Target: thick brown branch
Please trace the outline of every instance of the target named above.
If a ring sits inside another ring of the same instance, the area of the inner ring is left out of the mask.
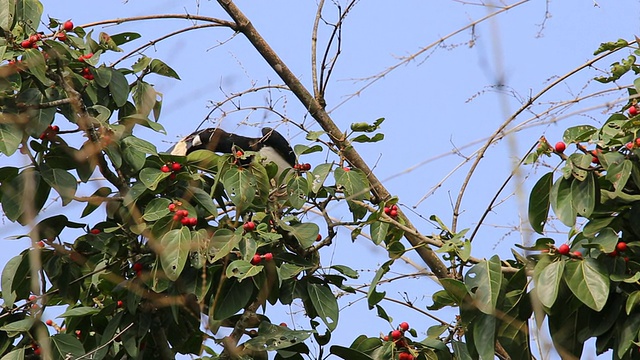
[[[360,155],[346,139],[342,132],[321,105],[290,70],[253,26],[250,21],[231,0],[217,0],[220,4],[236,23],[236,30],[245,35],[255,48],[268,63],[326,132],[338,148],[341,149],[341,153],[350,164],[366,173],[374,193],[378,199],[389,199],[391,195],[374,174]],[[421,241],[414,233],[420,233],[416,230],[411,232],[405,232],[405,236],[419,255],[438,278],[452,277],[446,266],[430,247],[422,245]],[[399,212],[399,213],[408,228],[416,229],[405,215]]]

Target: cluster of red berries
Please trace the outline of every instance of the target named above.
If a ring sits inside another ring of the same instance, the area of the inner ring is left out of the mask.
[[[21,42],[21,46],[26,49],[31,48],[38,48],[38,47],[37,43],[41,40],[43,35],[41,33],[37,33],[32,35],[27,39],[26,39]]]
[[[570,248],[568,244],[561,244],[557,249],[558,253],[562,255],[569,255],[570,253]],[[571,254],[575,257],[580,258],[582,257],[582,253],[579,251],[575,251]]]
[[[175,212],[173,219],[175,221],[180,221],[182,225],[189,226],[193,226],[197,225],[198,220],[197,217],[188,217],[189,213],[187,210],[183,209],[178,210],[176,209],[176,205],[177,204],[173,203],[168,206],[170,212]]]
[[[266,261],[270,261],[273,260],[273,254],[269,252],[270,253],[263,254],[265,255],[256,254],[253,256],[250,262],[253,265],[257,265],[262,262],[262,260]]]
[[[32,343],[31,347],[33,351],[34,355],[40,356],[41,354],[41,349],[38,344],[34,343]]]
[[[628,246],[626,242],[622,241],[621,241],[616,244],[616,248],[610,253],[608,253],[609,256],[614,257],[618,256],[627,251],[628,250]],[[625,261],[629,261],[629,257],[625,256],[624,259]]]
[[[50,141],[54,140],[57,135],[59,131],[59,127],[56,125],[49,125],[47,128],[39,137],[42,140],[46,139]]]
[[[628,111],[630,116],[632,117],[636,116],[639,112],[638,107],[634,105],[633,105],[629,107]]]
[[[144,267],[141,263],[137,262],[133,264],[132,268],[135,272],[137,277],[140,277],[141,273],[144,268]]]
[[[175,162],[171,162],[161,166],[160,170],[163,172],[167,173],[170,172],[177,172],[181,170],[182,169],[182,165],[179,163]]]
[[[389,335],[385,335],[383,338],[384,341],[393,341],[397,347],[407,349],[407,344],[404,338],[404,333],[410,329],[408,322],[403,322],[399,324],[398,328],[390,332]],[[407,351],[403,351],[398,354],[398,360],[414,360],[414,355]]]
[[[389,207],[385,206],[383,210],[385,214],[395,219],[397,217],[398,213],[398,207],[394,204]]]
[[[640,147],[640,138],[637,138],[633,141],[629,142],[624,146],[628,149],[631,150],[635,147]]]
[[[87,60],[93,57],[94,54],[92,53],[87,53],[89,54],[79,56],[78,59],[79,62],[85,62],[85,60]]]
[[[308,163],[302,163],[298,164],[295,164],[293,168],[298,171],[307,171],[311,170],[311,165]]]
[[[81,74],[83,77],[84,78],[88,80],[92,80],[94,79],[94,75],[93,75],[88,67],[86,67],[81,70]]]
[[[243,230],[246,232],[251,232],[255,230],[256,229],[256,225],[255,222],[251,221],[248,221],[243,224]]]

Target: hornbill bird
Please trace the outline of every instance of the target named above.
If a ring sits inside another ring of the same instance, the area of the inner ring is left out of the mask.
[[[287,141],[282,135],[272,128],[265,127],[261,130],[262,137],[255,138],[247,137],[227,132],[219,128],[209,128],[196,131],[185,137],[167,151],[171,154],[184,156],[194,151],[204,149],[215,152],[232,154],[238,149],[257,152],[268,161],[274,162],[278,167],[278,175],[286,169],[294,167],[296,160],[295,154]]]

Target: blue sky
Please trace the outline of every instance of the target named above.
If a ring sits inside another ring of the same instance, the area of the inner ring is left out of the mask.
[[[529,1],[457,35],[393,71],[340,106],[334,107],[368,83],[358,80],[375,75],[428,45],[495,10],[464,1],[414,1],[390,2],[360,1],[344,23],[341,53],[327,90],[327,107],[337,124],[346,130],[352,122],[371,122],[383,116],[384,142],[356,146],[391,192],[397,195],[416,226],[427,235],[436,231],[426,219],[434,213],[450,224],[453,205],[470,164],[463,165],[424,201],[419,201],[473,151],[525,101],[555,79],[589,60],[600,42],[630,39],[640,30],[640,1],[613,2],[595,1],[567,2]],[[161,121],[169,135],[148,134],[159,149],[165,149],[199,125],[209,111],[208,106],[224,99],[227,94],[280,81],[245,39],[226,29],[211,28],[183,34],[161,42],[145,52],[147,56],[160,58],[176,70],[182,81],[158,77],[151,80],[165,97]],[[542,134],[554,143],[560,139],[563,129],[573,124],[601,122],[606,118],[603,108],[588,110],[625,94],[618,92],[567,108],[556,123],[534,126],[492,145],[472,179],[462,204],[458,228],[474,228],[488,203],[512,169],[513,165]],[[236,2],[279,55],[305,85],[311,85],[310,36],[317,3],[310,1],[244,1]],[[77,25],[105,19],[164,13],[189,13],[228,19],[215,1],[124,1],[107,0],[99,2],[42,0],[47,15],[64,20],[71,18]],[[473,256],[484,257],[496,253],[508,258],[513,244],[533,239],[517,231],[532,181],[548,170],[525,167],[521,173],[523,186],[510,185],[499,198],[503,202],[490,214],[474,242]],[[361,283],[369,279],[387,256],[364,239],[351,243],[348,232],[344,230],[333,248],[323,254],[323,263],[346,264],[363,271]],[[389,330],[389,326],[367,309],[360,295],[341,297],[341,325],[334,335],[335,342],[347,346],[357,333],[373,336]],[[537,101],[533,109],[540,114],[553,104],[610,87],[588,81],[627,53],[619,53],[568,79]],[[257,137],[262,126],[280,124],[278,116],[259,111],[212,114],[218,121],[204,126],[221,126],[227,130]],[[95,28],[110,33],[136,31],[144,35],[135,46],[188,25],[187,21],[157,20]],[[430,279],[420,278],[384,285],[388,295],[401,300],[404,290],[417,307],[431,305],[430,294],[438,288]],[[319,129],[290,94],[275,91],[270,95],[289,119]],[[434,322],[400,306],[389,304],[386,308],[397,324],[405,319],[421,333]],[[278,312],[283,321],[305,328],[309,325],[297,307]],[[7,241],[6,249],[0,256],[5,261],[29,245],[25,240]],[[295,127],[283,123],[277,128],[294,144],[307,142]],[[242,105],[265,105],[266,93],[242,96]],[[394,273],[409,273],[415,269],[398,261],[392,269]],[[327,154],[317,154],[303,159],[313,164],[324,162]],[[4,220],[7,236],[24,231]],[[325,14],[328,19],[335,19],[336,8],[327,3]],[[527,111],[516,119],[513,126],[535,117]],[[320,49],[326,44],[327,28],[321,26]],[[61,210],[58,202],[49,207],[47,217]],[[562,243],[567,237],[561,233],[550,235]],[[438,315],[450,322],[451,312]],[[108,63],[116,56],[103,58]],[[62,209],[72,213],[79,209]]]

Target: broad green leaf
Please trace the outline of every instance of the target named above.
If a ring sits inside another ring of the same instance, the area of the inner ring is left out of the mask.
[[[374,243],[374,244],[378,245],[383,242],[386,238],[390,225],[390,224],[385,222],[379,221],[374,221],[370,226],[370,231],[371,239]]]
[[[640,290],[635,290],[637,291],[632,292],[627,298],[625,309],[627,315],[630,315],[632,311],[640,302]]]
[[[25,29],[38,29],[40,21],[42,16],[43,10],[43,6],[39,0],[22,0],[16,2],[16,11],[15,13],[16,21],[22,22]],[[26,30],[27,33],[31,33],[33,31]]]
[[[211,297],[211,305],[210,309],[215,309],[213,313],[209,315],[216,320],[223,320],[235,314],[245,306],[251,298],[254,288],[252,281],[237,281],[233,279],[226,280],[231,283],[229,286],[225,286],[224,290],[219,296]]]
[[[250,171],[236,166],[233,166],[224,173],[222,180],[225,189],[231,200],[235,205],[239,213],[245,210],[252,202],[255,196],[255,190],[257,187],[256,178]]]
[[[322,163],[324,164],[317,165],[308,175],[311,180],[311,191],[316,194],[322,187],[327,177],[330,172],[333,165],[332,163]]]
[[[160,243],[161,251],[159,251],[161,263],[163,269],[168,279],[175,281],[183,270],[189,254],[191,243],[191,234],[187,226],[180,229],[175,229],[168,232],[161,238]]]
[[[355,270],[354,270],[347,266],[343,265],[333,265],[329,268],[331,268],[350,278],[355,279],[359,278],[359,273]]]
[[[245,260],[235,260],[229,264],[226,270],[226,275],[229,279],[234,277],[241,281],[245,279],[250,278],[256,275],[261,272],[264,267],[263,265],[253,265],[249,262]]]
[[[214,258],[210,262],[214,262],[228,255],[233,249],[237,248],[239,243],[242,238],[240,234],[227,229],[219,229],[215,231],[210,243],[209,254]]]
[[[608,272],[604,266],[591,258],[585,258],[584,260],[574,261],[567,261],[564,273],[564,278],[569,288],[576,297],[583,303],[595,311],[600,311],[605,305],[609,295],[609,288],[610,284]]]
[[[77,189],[77,181],[75,177],[65,170],[54,168],[50,168],[45,164],[41,164],[40,168],[42,177],[46,181],[48,185],[55,189],[61,197],[63,206],[68,204],[72,201]]]
[[[168,208],[169,204],[171,204],[170,200],[166,198],[153,198],[149,203],[144,210],[143,219],[147,221],[155,221],[169,214],[170,212]]]
[[[615,189],[615,194],[616,196],[620,195],[625,187],[630,176],[633,168],[633,164],[630,160],[626,159],[619,164],[615,164],[611,166],[607,169],[607,173],[605,177],[608,180],[612,183]]]
[[[475,265],[469,270],[465,276],[465,284],[472,295],[474,301],[474,305],[481,311],[486,314],[493,314],[495,310],[498,300],[502,279],[501,266],[499,257],[495,255],[489,260],[484,260]]]
[[[329,287],[321,284],[316,284],[308,283],[307,289],[310,299],[318,315],[330,331],[334,331],[338,323],[339,311],[337,300]]]
[[[164,76],[174,78],[180,80],[180,78],[176,72],[170,67],[166,64],[160,60],[154,58],[151,62],[149,67],[151,72]]]
[[[618,342],[618,346],[617,350],[619,354],[618,358],[624,358],[620,355],[624,355],[634,343],[637,338],[638,334],[638,330],[640,327],[640,314],[635,313],[627,317],[621,330],[620,334],[617,338]]]
[[[123,144],[145,154],[157,155],[157,150],[155,146],[149,142],[145,140],[138,138],[134,136],[128,136],[122,140]]]
[[[347,360],[375,360],[368,355],[360,351],[345,347],[336,345],[330,346],[330,353],[342,359]]]
[[[310,146],[300,144],[296,144],[295,146],[294,144],[294,153],[298,156],[309,154],[317,152],[321,152],[324,150],[320,145],[316,145]]]
[[[145,117],[148,117],[155,104],[157,96],[157,93],[153,87],[153,86],[145,82],[139,82],[132,88],[132,96],[136,107],[137,113]]]
[[[262,321],[258,329],[258,335],[244,343],[245,348],[256,351],[273,351],[288,348],[294,345],[302,343],[316,331],[308,330],[292,330],[286,327],[273,325],[265,321]]]
[[[188,187],[186,198],[192,198],[203,208],[211,215],[217,215],[217,210],[215,205],[211,197],[206,192],[199,188],[195,187]]]
[[[54,335],[50,338],[51,340],[51,345],[54,358],[61,359],[65,359],[70,357],[74,358],[79,357],[85,354],[85,351],[83,347],[81,342],[73,335],[64,333]]]
[[[139,178],[142,184],[148,189],[154,191],[157,187],[160,182],[166,178],[170,176],[170,173],[166,173],[161,171],[161,170],[156,168],[146,167],[141,170],[139,174]]]
[[[106,197],[112,193],[111,189],[107,187],[102,187],[97,190],[91,195],[89,200],[80,217],[84,217],[90,214],[106,201]]]
[[[2,289],[3,306],[11,309],[16,299],[16,293],[11,289],[14,289],[13,282],[14,284],[14,279],[19,280],[16,276],[17,271],[22,261],[23,257],[22,255],[17,255],[10,259],[4,266],[0,280],[0,285]]]
[[[287,187],[288,198],[290,203],[293,208],[297,209],[301,209],[304,205],[307,199],[308,192],[309,192],[307,179],[301,176],[298,176],[293,178],[288,182]]]
[[[583,181],[573,181],[571,185],[571,195],[573,204],[578,214],[585,217],[590,217],[595,207],[596,199],[596,183],[595,176],[591,171]]]
[[[55,82],[46,76],[46,70],[47,68],[44,56],[39,50],[35,49],[27,49],[23,56],[23,62],[27,68],[27,71],[36,77],[43,85],[47,86],[51,86]]]
[[[89,315],[93,315],[98,313],[101,311],[99,308],[89,307],[75,307],[77,308],[72,308],[57,316],[58,318],[75,317],[80,317]]]
[[[120,33],[112,35],[111,36],[111,40],[118,46],[137,39],[141,37],[141,35],[137,33],[131,32],[123,32],[125,33]]]
[[[111,339],[113,339],[120,325],[123,316],[125,312],[120,311],[110,319],[101,337],[99,345],[101,345],[95,350],[97,350],[92,360],[101,360],[107,355],[109,348],[107,344],[111,342]]]
[[[9,353],[3,356],[0,360],[24,360],[25,358],[25,349],[27,348],[22,347],[21,348],[17,348],[13,350]]]
[[[142,55],[132,66],[132,70],[137,73],[143,71],[150,64],[152,59],[146,56]]]
[[[15,0],[0,0],[0,28],[6,31],[12,30],[13,23],[16,13],[16,7]]]
[[[313,245],[316,240],[319,233],[319,226],[314,223],[297,223],[293,225],[288,225],[283,222],[279,222],[279,226],[284,230],[289,232],[293,236],[297,239],[301,246],[305,249]]]
[[[336,185],[340,186],[344,191],[346,197],[351,200],[366,200],[370,198],[370,189],[368,180],[363,172],[358,169],[350,169],[349,171],[345,171],[345,169],[339,167],[334,170],[334,174]]]
[[[592,140],[595,134],[597,134],[598,129],[592,126],[588,125],[581,125],[577,126],[571,127],[565,130],[563,137],[563,141],[567,144],[577,142],[582,142]]]
[[[457,360],[472,360],[472,358],[468,350],[467,345],[463,342],[455,340],[453,340],[452,343],[453,351],[455,355]]]
[[[369,309],[373,309],[371,308],[383,299],[387,292],[379,292],[375,289],[378,283],[386,273],[390,270],[390,266],[394,260],[389,260],[383,264],[381,266],[377,271],[369,287],[367,295]]]
[[[13,155],[18,148],[22,139],[22,132],[19,127],[13,124],[9,123],[0,123],[0,152],[8,156]]]
[[[103,65],[103,66],[98,67],[93,69],[94,79],[95,77],[95,82],[102,88],[106,88],[108,87],[113,75],[112,69]],[[107,120],[102,120],[105,121]]]
[[[550,205],[550,201],[549,197],[553,182],[553,172],[549,172],[540,178],[534,186],[530,194],[529,200],[528,215],[530,224],[537,233],[542,234],[544,230],[544,225],[547,221]]]
[[[466,298],[469,294],[468,290],[464,283],[458,280],[449,278],[444,278],[439,280],[440,284],[442,285],[446,292],[450,297],[458,306],[462,305]]]
[[[536,293],[542,304],[547,307],[550,307],[554,304],[557,297],[560,284],[563,278],[563,274],[565,265],[565,261],[555,261],[543,269],[540,273],[535,284]]]
[[[109,88],[112,97],[115,103],[119,107],[124,106],[127,100],[129,93],[129,85],[124,75],[119,71],[115,69],[112,69],[111,81],[109,84]]]
[[[378,142],[384,140],[384,134],[382,133],[378,133],[371,137],[367,136],[369,135],[362,134],[355,137],[351,139],[352,142],[363,143],[371,143]]]
[[[8,333],[12,337],[17,335],[17,334],[29,331],[35,322],[34,318],[25,318],[27,319],[20,320],[6,324],[0,327],[0,331],[4,331]]]
[[[619,239],[618,235],[614,229],[608,227],[601,230],[595,237],[593,242],[598,244],[601,251],[606,253],[610,253],[614,251]]]
[[[492,315],[484,314],[480,314],[473,320],[473,340],[476,350],[478,351],[479,359],[494,360],[495,358],[494,354],[495,350],[495,336],[496,318]]]
[[[560,221],[565,225],[571,227],[575,224],[577,214],[573,203],[573,199],[571,195],[571,184],[573,179],[568,180],[561,176],[554,184],[552,187],[550,195],[550,200],[553,211]]]
[[[592,161],[593,156],[590,154],[576,153],[572,153],[566,161],[566,165],[563,171],[566,174],[570,173],[574,178],[582,182],[590,172],[586,169],[588,169]]]

